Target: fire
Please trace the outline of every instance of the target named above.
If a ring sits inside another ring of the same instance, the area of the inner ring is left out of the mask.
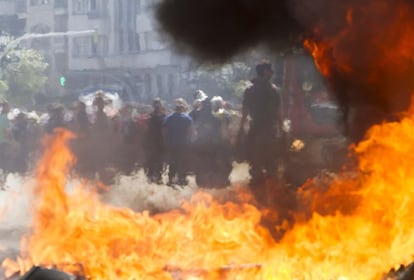
[[[344,174],[334,181],[325,193],[315,197],[316,202],[312,206],[315,210],[309,219],[301,219],[298,212],[297,222],[279,242],[274,241],[266,229],[260,225],[262,213],[253,206],[246,203],[237,204],[232,202],[221,204],[206,194],[198,194],[190,202],[184,202],[181,209],[160,215],[150,216],[147,212],[136,213],[128,209],[119,209],[101,203],[95,190],[82,185],[71,191],[65,191],[65,185],[73,159],[65,143],[72,136],[67,132],[60,132],[40,162],[36,175],[38,200],[32,234],[23,240],[21,257],[16,260],[6,260],[3,265],[9,275],[16,271],[26,271],[33,265],[54,265],[63,270],[74,273],[82,266],[84,274],[93,279],[378,279],[382,272],[399,264],[411,262],[414,244],[413,217],[411,210],[414,200],[414,157],[414,115],[408,114],[399,122],[386,123],[374,127],[369,131],[367,139],[354,149],[359,158],[359,170],[350,175]]]
[[[38,198],[34,205],[35,212],[32,231],[22,242],[20,258],[2,262],[8,276],[19,270],[22,274],[34,265],[53,266],[74,274],[78,273],[94,279],[320,279],[378,279],[390,268],[413,261],[414,233],[412,226],[414,218],[411,212],[414,199],[414,106],[399,121],[389,122],[373,126],[368,132],[365,139],[352,150],[358,159],[358,166],[341,174],[324,184],[316,180],[311,181],[298,192],[298,208],[295,214],[295,225],[287,227],[283,239],[276,241],[261,223],[263,216],[268,214],[247,203],[218,203],[209,194],[199,193],[189,201],[183,202],[179,210],[152,216],[148,212],[136,213],[129,209],[117,208],[102,203],[95,189],[85,183],[68,192],[66,187],[74,158],[65,144],[73,135],[62,130],[51,143],[37,168],[35,192]],[[402,4],[392,8],[384,1],[377,0],[367,6],[350,9],[344,16],[344,28],[330,36],[322,36],[325,27],[315,28],[315,39],[306,41],[305,46],[309,49],[322,73],[329,78],[339,78],[360,85],[359,89],[373,88],[377,92],[383,82],[385,89],[378,94],[391,94],[396,85],[414,89],[411,79],[414,57],[414,28],[412,10]],[[380,18],[385,24],[376,27],[372,18]],[[368,33],[362,32],[361,25],[370,27]],[[283,223],[274,225],[278,228],[285,227]],[[355,53],[344,51],[351,48]]]
[[[298,192],[299,206],[295,215],[295,224],[287,229],[281,240],[275,241],[267,229],[260,222],[265,213],[248,203],[218,203],[210,195],[199,193],[183,204],[179,210],[152,216],[148,212],[136,213],[129,209],[116,208],[102,203],[95,189],[84,183],[72,190],[66,188],[73,158],[65,143],[74,135],[62,130],[53,140],[38,166],[36,174],[38,200],[36,204],[32,232],[22,242],[20,259],[3,261],[8,276],[17,271],[24,273],[33,265],[55,266],[64,271],[85,275],[93,279],[314,279],[378,279],[390,268],[413,261],[414,237],[412,207],[414,199],[414,104],[410,109],[399,121],[387,122],[371,127],[363,141],[352,149],[358,160],[356,169],[339,174],[322,190],[317,181],[311,181]],[[309,49],[322,73],[329,78],[345,80],[361,89],[368,89],[391,96],[396,86],[407,86],[406,90],[414,89],[414,84],[405,79],[412,74],[414,58],[414,27],[412,10],[405,1],[396,1],[402,5],[390,6],[387,1],[364,1],[368,5],[350,8],[344,16],[344,28],[327,36],[323,26],[315,30],[315,39],[306,41],[305,46]],[[377,18],[387,24],[376,26]],[[373,36],[382,27],[381,36]],[[371,31],[365,34],[364,25]]]
[[[304,42],[305,47],[313,57],[316,65],[322,74],[330,80],[331,85],[342,95],[351,95],[349,102],[358,102],[362,100],[368,100],[372,102],[387,103],[385,110],[396,111],[400,112],[407,109],[409,101],[409,96],[414,89],[413,77],[414,71],[414,8],[410,1],[401,0],[391,1],[381,1],[369,0],[367,1],[349,1],[338,4],[338,11],[332,12],[336,18],[321,14],[322,19],[314,28],[311,37]]]
[[[275,245],[269,233],[259,225],[261,213],[251,205],[228,203],[221,205],[205,194],[196,195],[192,201],[184,203],[179,211],[154,216],[150,216],[147,212],[136,213],[128,209],[118,209],[102,204],[96,192],[84,186],[80,186],[71,192],[65,190],[70,167],[73,159],[65,143],[73,136],[69,133],[61,131],[42,159],[36,172],[38,201],[32,234],[22,242],[22,257],[15,261],[7,260],[2,264],[8,271],[8,275],[16,271],[27,271],[34,264],[51,265],[76,274],[77,264],[81,264],[84,269],[84,273],[94,279],[171,279],[173,274],[198,276],[208,279],[215,279],[220,275],[232,278],[232,275],[242,274],[255,276],[261,272],[263,263],[269,258],[267,250]]]

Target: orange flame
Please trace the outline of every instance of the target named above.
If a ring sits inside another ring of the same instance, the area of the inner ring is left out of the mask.
[[[8,275],[16,271],[26,271],[33,265],[54,265],[63,270],[74,273],[77,263],[84,267],[83,273],[93,279],[376,279],[389,268],[412,261],[414,244],[413,217],[411,210],[414,200],[414,157],[414,116],[409,114],[399,122],[387,123],[373,127],[368,134],[368,138],[355,148],[355,152],[360,156],[358,172],[339,176],[320,200],[323,204],[328,200],[330,208],[324,214],[314,212],[309,220],[298,223],[288,231],[280,242],[275,242],[266,229],[260,226],[261,213],[253,205],[229,203],[219,204],[206,194],[198,194],[190,201],[182,204],[182,209],[151,217],[147,212],[135,213],[128,209],[119,209],[102,204],[94,191],[81,186],[72,192],[65,191],[66,178],[73,159],[64,143],[72,136],[66,132],[60,133],[44,156],[37,170],[37,189],[39,197],[32,234],[22,242],[22,256],[15,261],[7,260],[2,264]],[[335,211],[335,203],[340,204],[337,209],[346,211]]]
[[[305,39],[304,44],[305,48],[308,49],[314,58],[315,59],[315,63],[321,74],[327,77],[330,76],[330,69],[329,62],[323,59],[327,57],[326,52],[329,51],[327,47],[321,44],[319,46],[316,42],[309,40],[311,39]]]
[[[305,48],[311,53],[317,66],[322,74],[329,77],[333,71],[346,74],[353,73],[362,76],[372,83],[385,83],[382,79],[384,74],[392,78],[413,73],[406,73],[414,60],[414,30],[413,19],[414,13],[412,7],[401,1],[392,2],[382,1],[366,1],[355,9],[349,7],[344,17],[346,24],[341,30],[334,33],[323,31],[320,27],[315,28],[313,34],[315,39],[307,39],[304,43]],[[358,19],[355,15],[358,10]]]

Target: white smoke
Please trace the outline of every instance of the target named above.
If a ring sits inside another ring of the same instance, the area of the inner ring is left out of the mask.
[[[249,179],[248,172],[248,165],[235,163],[230,177],[231,186],[227,188],[214,190],[201,189],[197,187],[194,177],[189,176],[189,186],[173,188],[166,185],[159,185],[148,182],[142,170],[133,176],[121,176],[118,183],[110,187],[108,191],[103,194],[103,200],[106,202],[118,207],[127,207],[139,212],[146,210],[153,212],[160,212],[178,208],[183,200],[188,200],[197,192],[202,191],[211,193],[214,196],[222,197],[236,188],[241,185],[246,185]],[[168,181],[165,173],[164,178],[164,182]]]

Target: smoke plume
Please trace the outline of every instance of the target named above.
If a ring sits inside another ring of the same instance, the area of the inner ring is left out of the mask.
[[[305,38],[314,42],[314,57],[318,66],[322,67],[332,94],[342,109],[349,136],[358,141],[366,128],[385,119],[394,118],[395,114],[407,109],[410,102],[411,93],[414,89],[414,79],[410,78],[414,71],[414,39],[414,21],[414,6],[409,0],[352,0],[342,1],[320,0],[263,0],[259,1],[239,0],[164,0],[157,8],[156,14],[162,30],[172,38],[178,50],[183,51],[202,61],[224,62],[243,51],[259,45],[268,46],[277,53],[288,48],[303,46]]]
[[[283,48],[299,42],[292,35],[299,34],[302,29],[292,16],[285,1],[263,0],[256,1],[244,0],[195,0],[164,0],[157,8],[156,16],[161,24],[161,28],[173,39],[178,50],[190,53],[197,58],[217,62],[222,62],[241,52],[260,44],[280,44]]]

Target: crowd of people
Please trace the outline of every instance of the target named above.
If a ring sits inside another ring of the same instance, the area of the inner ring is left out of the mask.
[[[103,92],[96,92],[91,109],[83,101],[77,101],[73,106],[66,108],[61,104],[56,103],[48,105],[45,112],[15,112],[7,101],[0,102],[1,107],[0,122],[0,168],[5,173],[25,173],[31,169],[31,165],[42,150],[41,140],[43,136],[54,133],[58,128],[73,131],[77,138],[70,141],[70,147],[77,160],[73,170],[83,177],[101,180],[108,183],[113,179],[115,174],[131,174],[142,168],[150,181],[159,184],[166,183],[171,186],[187,185],[187,175],[192,174],[196,175],[197,183],[206,187],[213,186],[218,187],[228,185],[228,176],[231,170],[231,119],[238,119],[236,111],[227,110],[223,98],[216,96],[209,99],[202,91],[198,91],[194,100],[194,106],[189,113],[190,107],[183,98],[178,98],[169,110],[159,98],[154,99],[152,106],[125,104],[118,110],[113,108]],[[163,174],[168,170],[168,181],[163,182]],[[217,173],[223,173],[217,177]]]
[[[270,64],[265,62],[256,66],[257,77],[245,93],[241,110],[235,110],[220,96],[209,97],[203,90],[197,90],[191,98],[191,106],[182,98],[177,98],[173,104],[165,104],[160,98],[155,98],[151,106],[124,104],[119,110],[115,110],[103,92],[96,92],[90,109],[83,101],[78,101],[70,107],[66,108],[61,104],[49,104],[45,112],[30,113],[20,112],[10,119],[11,107],[5,99],[1,103],[0,126],[0,167],[5,173],[14,172],[23,173],[32,169],[30,165],[41,151],[40,141],[45,134],[52,134],[59,128],[73,131],[76,136],[69,144],[77,160],[73,170],[83,177],[101,180],[109,184],[116,174],[131,174],[140,169],[144,170],[150,183],[166,184],[172,187],[188,185],[187,175],[194,174],[198,186],[209,188],[228,187],[232,163],[243,154],[251,166],[252,184],[261,184],[266,177],[273,176],[276,161],[275,140],[281,128],[281,99],[280,90],[271,83],[272,69]],[[240,154],[241,142],[245,152]],[[242,135],[246,135],[245,140],[241,141]]]

